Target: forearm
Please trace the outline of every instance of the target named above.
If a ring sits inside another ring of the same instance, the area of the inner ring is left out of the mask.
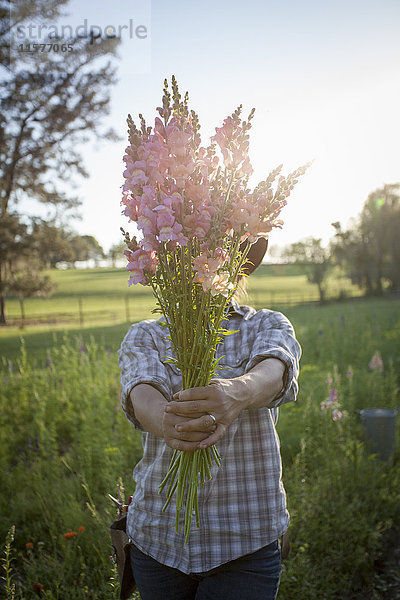
[[[167,445],[174,449],[189,451],[194,451],[198,449],[198,443],[207,438],[210,432],[209,416],[201,421],[198,417],[203,417],[202,413],[193,414],[193,419],[197,417],[197,424],[192,432],[186,433],[180,427],[188,422],[188,418],[167,413],[165,409],[169,404],[163,395],[155,388],[149,384],[139,384],[131,390],[130,397],[136,420],[140,423],[144,430],[156,436],[164,439]],[[211,422],[211,431],[214,431],[214,426]]]
[[[247,409],[254,409],[271,406],[273,400],[283,392],[286,376],[286,365],[280,360],[273,357],[267,357],[245,374],[233,379],[215,379],[207,386],[188,389],[174,394],[173,401],[167,404],[165,411],[169,414],[181,415],[189,420],[181,426],[181,431],[190,432],[197,428],[199,419],[193,418],[199,414],[203,414],[202,421],[205,426],[212,424],[211,414],[217,428],[198,444],[198,448],[206,448],[216,443],[224,436],[227,429],[238,417],[241,412]]]
[[[242,409],[254,409],[264,407],[268,407],[275,398],[283,391],[286,372],[286,367],[282,361],[273,357],[268,357],[260,362],[247,373],[237,378],[230,380],[233,384],[233,392],[242,406]]]
[[[151,385],[143,383],[135,386],[130,393],[130,397],[136,418],[142,426],[144,430],[159,437],[164,437],[162,424],[163,422],[164,411],[167,401],[161,392]]]

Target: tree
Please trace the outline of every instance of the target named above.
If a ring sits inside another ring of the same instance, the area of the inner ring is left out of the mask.
[[[75,267],[75,263],[78,262],[93,260],[97,266],[100,259],[104,258],[104,250],[94,236],[84,235],[75,235],[71,237],[70,244],[72,255],[70,260],[68,261],[72,267]]]
[[[6,324],[6,315],[5,296],[9,291],[12,278],[13,266],[16,261],[25,249],[25,240],[27,233],[27,227],[20,220],[19,216],[14,214],[9,214],[0,219],[0,323]]]
[[[32,248],[36,250],[36,254],[40,254],[44,266],[50,268],[56,268],[59,263],[69,263],[74,257],[74,253],[72,243],[73,234],[64,228],[40,219],[33,220],[32,241]]]
[[[124,258],[124,251],[126,248],[126,244],[123,240],[121,242],[114,244],[110,247],[108,255],[110,260],[111,260],[112,267],[115,268],[118,260],[120,260]]]
[[[37,236],[37,230],[29,231],[28,225],[23,224],[19,215],[15,214],[5,216],[0,222],[0,297],[4,298],[6,294],[16,294],[20,303],[22,325],[25,319],[24,310],[24,298],[36,295],[48,295],[54,287],[47,276],[43,276],[42,271],[44,266],[43,255],[43,249],[40,244],[41,238]],[[1,322],[6,323],[5,303],[1,301]]]
[[[109,112],[110,86],[115,83],[115,68],[110,60],[115,56],[119,41],[116,37],[71,36],[68,40],[50,36],[41,36],[40,43],[58,44],[60,52],[17,51],[16,45],[32,43],[30,26],[51,31],[68,0],[13,0],[9,19],[7,10],[2,9],[0,28],[1,78],[0,95],[0,220],[4,224],[11,215],[14,220],[17,205],[26,200],[38,202],[49,211],[49,220],[57,227],[66,217],[66,212],[76,208],[80,201],[70,193],[65,184],[73,185],[75,175],[87,176],[82,157],[77,149],[92,136],[98,139],[118,140],[113,129],[103,130],[102,121]],[[0,324],[5,324],[5,295],[7,287],[0,271]],[[25,216],[20,227],[33,226]],[[14,252],[12,239],[10,253]]]
[[[336,260],[347,272],[353,283],[357,284],[368,295],[382,293],[385,285],[389,284],[390,288],[394,290],[400,290],[400,198],[399,194],[400,184],[386,184],[383,188],[376,190],[369,195],[358,218],[354,220],[347,230],[343,230],[339,222],[333,223],[335,230],[335,239],[331,247]]]
[[[82,235],[82,240],[87,244],[88,252],[86,260],[93,260],[96,266],[98,266],[100,259],[104,259],[105,255],[104,251],[102,247],[94,236],[88,235]]]
[[[329,270],[331,267],[329,251],[321,246],[322,240],[311,237],[304,240],[294,243],[287,247],[285,253],[288,260],[304,266],[308,282],[317,285],[319,293],[320,302],[323,302],[325,298],[325,280]]]
[[[35,267],[31,261],[30,265],[25,264],[17,271],[9,287],[10,291],[17,296],[20,304],[21,318],[21,328],[23,328],[25,323],[25,317],[24,302],[26,298],[34,296],[47,296],[52,292],[55,286],[50,280],[49,276],[43,276],[41,273],[41,266],[40,261],[35,261]]]
[[[36,200],[54,208],[58,217],[61,211],[75,207],[78,202],[77,198],[71,198],[59,184],[63,181],[71,181],[74,174],[87,176],[82,157],[77,150],[78,146],[89,139],[89,132],[98,138],[118,140],[114,130],[102,131],[101,124],[103,119],[109,112],[109,88],[115,81],[115,70],[109,59],[106,63],[104,58],[115,54],[119,40],[115,38],[80,38],[76,36],[58,41],[73,50],[62,52],[14,52],[12,59],[12,70],[3,69],[3,85],[0,93],[1,117],[0,126],[1,145],[0,156],[0,215],[5,215],[22,199]],[[25,35],[27,23],[36,18],[44,4],[46,9],[43,13],[53,19],[59,15],[66,0],[52,0],[48,2],[37,0],[28,3],[24,0],[13,0],[11,31],[18,38],[18,44],[26,44],[32,41]],[[48,36],[41,43],[54,43],[54,39]],[[3,37],[7,34],[2,26]],[[41,17],[42,25],[46,17]]]

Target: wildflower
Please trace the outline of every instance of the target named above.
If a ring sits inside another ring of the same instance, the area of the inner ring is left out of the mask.
[[[204,252],[198,256],[194,260],[194,270],[198,271],[201,275],[215,274],[216,270],[220,267],[220,263],[218,259],[211,257],[208,252]]]
[[[26,548],[28,549],[33,547],[35,545],[31,542],[27,542],[25,545]]]
[[[338,393],[336,389],[335,388],[331,388],[329,391],[329,401],[331,405],[337,403],[338,399]]]
[[[378,351],[376,351],[369,363],[369,368],[371,371],[376,370],[382,372],[383,372],[383,362],[381,357]]]
[[[220,294],[227,297],[231,291],[234,287],[233,283],[228,280],[230,276],[228,272],[222,272],[222,274],[216,275],[212,283],[211,290],[211,294],[214,296]]]
[[[39,582],[33,582],[31,588],[32,586],[32,590],[39,595],[40,595],[44,592],[44,588],[42,584]]]
[[[349,380],[351,380],[354,374],[352,367],[350,366],[347,371],[346,376]]]
[[[200,140],[196,118],[187,109],[186,100],[182,103],[173,77],[173,94],[165,93],[162,107],[157,110],[162,119],[156,117],[154,127],[147,127],[142,117],[140,130],[129,120],[130,143],[125,152],[121,207],[123,214],[136,224],[140,241],[132,245],[131,239],[124,233],[128,248],[125,252],[130,273],[129,284],[151,285],[170,328],[172,341],[177,326],[184,338],[199,342],[195,355],[189,344],[184,347],[182,358],[192,373],[205,380],[220,337],[225,308],[237,285],[242,257],[241,242],[246,240],[251,244],[261,237],[267,237],[271,230],[283,226],[279,216],[294,185],[309,165],[305,165],[287,177],[279,176],[275,193],[271,186],[280,173],[281,166],[274,170],[265,181],[252,192],[247,189],[247,179],[253,171],[248,155],[249,148],[248,133],[254,109],[246,122],[241,120],[240,108],[224,120],[222,126],[216,129],[209,148],[199,148]],[[177,472],[173,468],[161,487],[171,478],[167,501],[176,493],[184,495],[186,479],[173,484]],[[198,498],[193,496],[188,501],[186,514],[190,516]],[[204,326],[211,320],[206,336],[198,336],[198,323]],[[206,456],[202,451],[200,473],[206,476]],[[199,478],[196,469],[190,468],[191,485]],[[190,522],[186,519],[186,531],[190,531]],[[221,164],[216,152],[223,156]],[[214,459],[219,460],[215,447]]]
[[[69,532],[64,533],[63,537],[66,539],[71,539],[76,537],[77,535],[77,533],[73,531]]]
[[[218,277],[215,273],[211,272],[212,273],[207,273],[200,271],[198,271],[195,275],[193,279],[194,283],[198,283],[202,285],[204,292],[207,292],[211,290],[213,286],[214,280]]]
[[[343,413],[337,409],[334,409],[332,412],[332,419],[335,421],[341,420],[343,417]]]
[[[77,531],[79,532],[77,533],[80,533],[84,531],[85,529],[85,527],[84,526],[80,526]]]

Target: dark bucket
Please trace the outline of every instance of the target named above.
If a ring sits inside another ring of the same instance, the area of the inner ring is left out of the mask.
[[[393,454],[395,446],[395,430],[397,409],[383,409],[377,408],[375,409],[364,409],[356,411],[361,415],[361,421],[365,430],[366,443],[368,450],[371,454],[377,454],[380,459],[384,461],[389,461]]]

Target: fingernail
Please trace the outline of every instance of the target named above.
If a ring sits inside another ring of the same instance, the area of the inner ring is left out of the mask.
[[[177,431],[182,431],[182,426],[178,425],[175,426],[175,427]]]

